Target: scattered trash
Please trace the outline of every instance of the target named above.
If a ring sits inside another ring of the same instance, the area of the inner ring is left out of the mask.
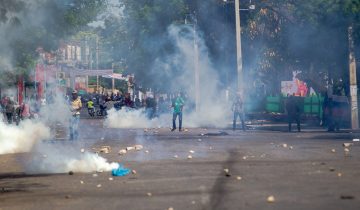
[[[193,154],[196,153],[192,150],[190,150],[189,153]]]
[[[353,143],[343,143],[343,147],[349,147],[353,145]]]
[[[65,197],[66,199],[70,199],[72,197],[70,195],[66,195]]]
[[[174,210],[174,208],[173,207],[169,207],[168,210]]]
[[[107,154],[111,152],[111,147],[109,146],[102,146],[99,151],[100,153],[104,153]]]
[[[126,151],[136,150],[135,149],[135,147],[126,147]]]
[[[152,195],[153,194],[149,192],[148,191],[147,196],[151,197]]]
[[[125,176],[129,174],[130,173],[130,169],[125,168],[120,164],[119,163],[119,167],[115,169],[112,170],[112,175],[115,176]]]
[[[334,172],[335,170],[335,168],[331,168],[333,167],[329,168],[330,173],[331,172]]]
[[[84,181],[80,180],[80,184],[84,184]]]
[[[194,201],[192,201],[191,204],[193,204],[193,205],[197,203]]]
[[[220,131],[216,133],[211,133],[201,134],[202,136],[206,135],[207,136],[225,136],[230,135],[226,132],[224,131]]]
[[[98,177],[98,174],[94,174],[91,176],[95,177]]]
[[[243,156],[242,159],[245,160],[247,159],[247,156]]]
[[[104,137],[101,137],[101,140],[104,140]]]
[[[345,153],[349,153],[350,151],[348,148],[344,148],[344,151]]]
[[[99,184],[98,183],[97,188],[101,188],[102,186],[103,185]]]
[[[231,175],[229,171],[230,170],[226,168],[225,170],[224,168],[225,175],[226,177],[230,177]]]
[[[74,175],[74,172],[73,171],[69,171],[68,175],[69,174],[70,175]]]
[[[267,198],[267,202],[269,203],[271,203],[275,202],[275,197],[271,195],[272,196],[268,196]]]
[[[43,158],[47,158],[47,154],[46,156],[44,153]]]
[[[190,155],[189,154],[187,158],[189,159],[192,159],[192,156]]]
[[[201,142],[202,140],[203,139],[198,139],[198,142]]]
[[[341,194],[340,199],[347,200],[351,200],[355,198],[354,196],[350,195],[342,195]]]
[[[199,135],[203,136],[206,135],[202,133]]]
[[[236,179],[238,180],[242,180],[242,177],[241,176],[237,176]]]
[[[134,146],[136,151],[139,151],[143,149],[143,146],[141,145],[136,145]]]
[[[284,148],[287,148],[289,146],[286,144],[282,144],[283,149]]]
[[[83,147],[80,151],[82,152],[80,153],[84,153],[85,151],[85,149]]]
[[[185,132],[189,132],[189,130],[188,129],[184,129]]]
[[[147,151],[146,149],[145,153],[149,153],[148,149]]]
[[[136,175],[137,174],[136,170],[132,170],[132,172],[131,170],[132,174]]]
[[[174,158],[178,158],[178,155],[174,155]]]
[[[214,148],[210,146],[209,149],[210,150],[212,150]]]
[[[335,149],[331,149],[331,152],[334,153],[337,151]]]
[[[113,181],[113,178],[111,177],[108,178],[109,181]]]
[[[289,149],[292,150],[293,148],[293,146],[289,146]]]
[[[337,175],[338,177],[342,177],[342,173],[338,173]]]
[[[360,140],[360,139],[353,139],[353,142],[359,142]]]
[[[124,155],[128,152],[124,149],[121,149],[119,152],[119,155]]]

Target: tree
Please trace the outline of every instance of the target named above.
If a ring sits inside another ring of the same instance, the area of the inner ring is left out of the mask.
[[[5,61],[0,64],[0,71],[6,71],[11,74],[16,75],[29,75],[29,69],[33,69],[38,56],[36,49],[41,47],[48,51],[56,50],[58,48],[59,40],[70,35],[75,33],[94,18],[102,9],[104,2],[100,0],[68,0],[64,1],[60,0],[32,0],[28,1],[22,0],[2,0],[0,7],[1,14],[0,17],[0,34],[2,38],[0,40],[0,55]]]

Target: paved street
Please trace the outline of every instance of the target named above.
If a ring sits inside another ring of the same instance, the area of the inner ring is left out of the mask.
[[[77,144],[65,142],[70,147],[86,148],[91,151],[102,146],[110,146],[112,150],[109,154],[100,154],[110,161],[117,161],[138,172],[124,177],[114,177],[110,180],[111,172],[98,173],[96,178],[93,173],[85,174],[77,173],[73,175],[65,174],[44,174],[30,175],[24,174],[21,162],[31,154],[0,155],[0,209],[133,209],[166,210],[171,207],[176,210],[191,209],[215,210],[238,209],[285,209],[297,209],[360,210],[360,143],[351,141],[360,137],[360,133],[328,133],[319,129],[290,133],[278,131],[250,130],[246,132],[214,129],[191,129],[187,132],[170,132],[168,128],[152,129],[103,129],[101,120],[88,120],[82,120],[81,140]],[[120,149],[140,143],[145,148],[140,151],[131,151],[122,157],[117,154]],[[343,146],[345,142],[354,143],[346,154]],[[274,196],[274,203],[267,202],[268,196]],[[61,139],[52,144],[65,144]],[[228,177],[223,169],[229,169]]]

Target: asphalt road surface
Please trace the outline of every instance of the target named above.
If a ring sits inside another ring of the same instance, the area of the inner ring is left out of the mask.
[[[246,132],[226,130],[197,128],[182,132],[170,132],[168,128],[152,129],[113,129],[103,128],[102,120],[82,120],[81,140],[73,144],[62,139],[61,129],[57,135],[58,139],[53,144],[69,145],[69,147],[94,151],[102,146],[111,146],[111,153],[100,155],[111,161],[120,162],[137,173],[122,177],[112,177],[110,172],[96,173],[52,174],[25,174],[22,162],[32,154],[0,155],[0,209],[81,209],[167,210],[172,208],[176,210],[195,209],[209,210],[244,209],[308,210],[315,209],[338,210],[360,210],[360,142],[352,142],[354,138],[360,138],[360,133],[343,132],[339,133],[328,133],[321,130],[305,130],[300,133],[295,132],[291,133],[276,131],[252,130]],[[145,147],[140,151],[131,151],[121,157],[118,153],[119,149],[141,143]],[[354,144],[345,152],[343,145],[346,141]],[[273,203],[267,200],[269,196],[273,196]]]

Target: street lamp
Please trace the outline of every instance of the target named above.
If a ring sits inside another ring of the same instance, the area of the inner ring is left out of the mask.
[[[198,45],[197,38],[196,29],[197,23],[197,19],[195,13],[194,15],[190,15],[191,20],[192,18],[193,23],[188,23],[187,19],[187,15],[185,18],[185,24],[188,25],[192,25],[193,27],[193,34],[194,38],[193,42],[194,48],[194,67],[195,91],[195,108],[196,112],[199,112],[200,110],[200,78],[199,59]]]
[[[239,0],[231,1],[227,0],[223,0],[223,1],[225,4],[230,3],[235,3],[235,7],[236,25],[236,36],[237,56],[237,75],[238,79],[237,84],[238,92],[242,92],[243,88],[242,86],[243,82],[243,69],[242,56],[241,31],[240,16],[240,12],[241,10],[245,11],[249,10],[253,10],[255,9],[255,5],[252,5],[250,0],[250,4],[248,8],[246,9],[240,9],[240,2]]]

